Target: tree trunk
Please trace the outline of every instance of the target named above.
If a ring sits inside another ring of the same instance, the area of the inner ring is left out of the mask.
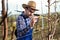
[[[50,40],[50,37],[49,36],[51,32],[51,25],[50,21],[51,23],[50,16],[50,0],[48,0],[48,40]]]
[[[4,26],[2,22],[2,38],[4,35]]]
[[[14,26],[11,34],[11,40],[14,40],[14,30],[15,32],[14,28],[15,30]]]
[[[2,0],[2,17],[4,29],[4,35],[3,40],[7,40],[8,32],[7,20],[7,12],[5,6],[5,0]]]

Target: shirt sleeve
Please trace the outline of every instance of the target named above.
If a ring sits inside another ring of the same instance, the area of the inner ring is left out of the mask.
[[[25,27],[26,29],[26,25],[24,20],[22,16],[19,16],[16,21],[16,26],[18,31],[20,31],[24,29]]]

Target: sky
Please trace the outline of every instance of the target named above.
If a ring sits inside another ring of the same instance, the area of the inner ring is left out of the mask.
[[[29,0],[8,0],[8,7],[9,11],[13,11],[12,12],[15,10],[23,11],[25,9],[22,8],[22,4],[26,4],[29,3],[27,2],[31,0]],[[36,2],[36,9],[40,10],[35,12],[35,13],[39,14],[44,14],[48,12],[48,7],[45,6],[49,4],[48,3],[47,0],[32,0]],[[60,2],[55,4],[57,4],[57,6],[56,11],[59,12],[60,12]],[[50,6],[51,10],[50,8],[50,12],[55,12],[54,8],[54,4]],[[53,3],[55,0],[50,0],[50,3]],[[1,10],[1,0],[0,1],[0,12]],[[16,12],[12,13],[15,14],[16,14]],[[58,1],[60,1],[60,0],[56,0]],[[42,2],[42,7],[41,5]],[[43,12],[44,13],[42,13],[42,12]]]

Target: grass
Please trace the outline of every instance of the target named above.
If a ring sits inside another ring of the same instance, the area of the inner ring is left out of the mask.
[[[42,40],[43,39],[41,33],[42,35],[41,30],[37,30],[39,31],[33,31],[33,40]],[[44,35],[43,33],[44,37],[44,40],[48,40],[46,38],[47,33],[48,35],[47,30],[44,30]],[[10,27],[8,33],[9,33],[8,36],[8,40],[11,40],[11,34]],[[59,39],[60,38],[60,34],[55,34],[54,39],[55,40],[55,39]],[[0,26],[0,40],[2,40],[3,36],[2,38],[2,31]],[[14,34],[14,39],[16,39],[15,35]],[[58,29],[59,29],[59,28],[58,27]]]

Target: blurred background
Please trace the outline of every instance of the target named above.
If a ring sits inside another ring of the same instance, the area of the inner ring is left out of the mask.
[[[35,1],[37,6],[35,7],[40,10],[35,12],[34,14],[37,15],[39,18],[38,18],[38,21],[36,23],[34,27],[34,30],[33,30],[33,40],[60,40],[60,0],[32,0]],[[16,20],[18,16],[21,14],[22,11],[24,11],[24,9],[22,8],[22,4],[27,4],[28,3],[28,1],[30,1],[30,0],[0,0],[0,40],[4,40],[4,36],[3,35],[5,35],[6,38],[7,38],[7,40],[16,40],[16,38],[14,34],[16,28]],[[5,22],[5,25],[7,25],[7,26],[4,26],[4,20],[8,20]],[[7,30],[4,32],[4,30]],[[6,32],[6,35],[4,34]],[[4,2],[4,4],[3,3]],[[8,14],[6,15],[6,14]],[[3,1],[3,2],[2,1]],[[4,6],[5,5],[5,6]],[[4,8],[5,8],[5,9]],[[5,13],[6,12],[6,13]],[[4,19],[5,18],[5,19]],[[6,18],[7,18],[7,19]],[[3,20],[3,21],[2,21]],[[5,39],[6,40],[6,39]]]

